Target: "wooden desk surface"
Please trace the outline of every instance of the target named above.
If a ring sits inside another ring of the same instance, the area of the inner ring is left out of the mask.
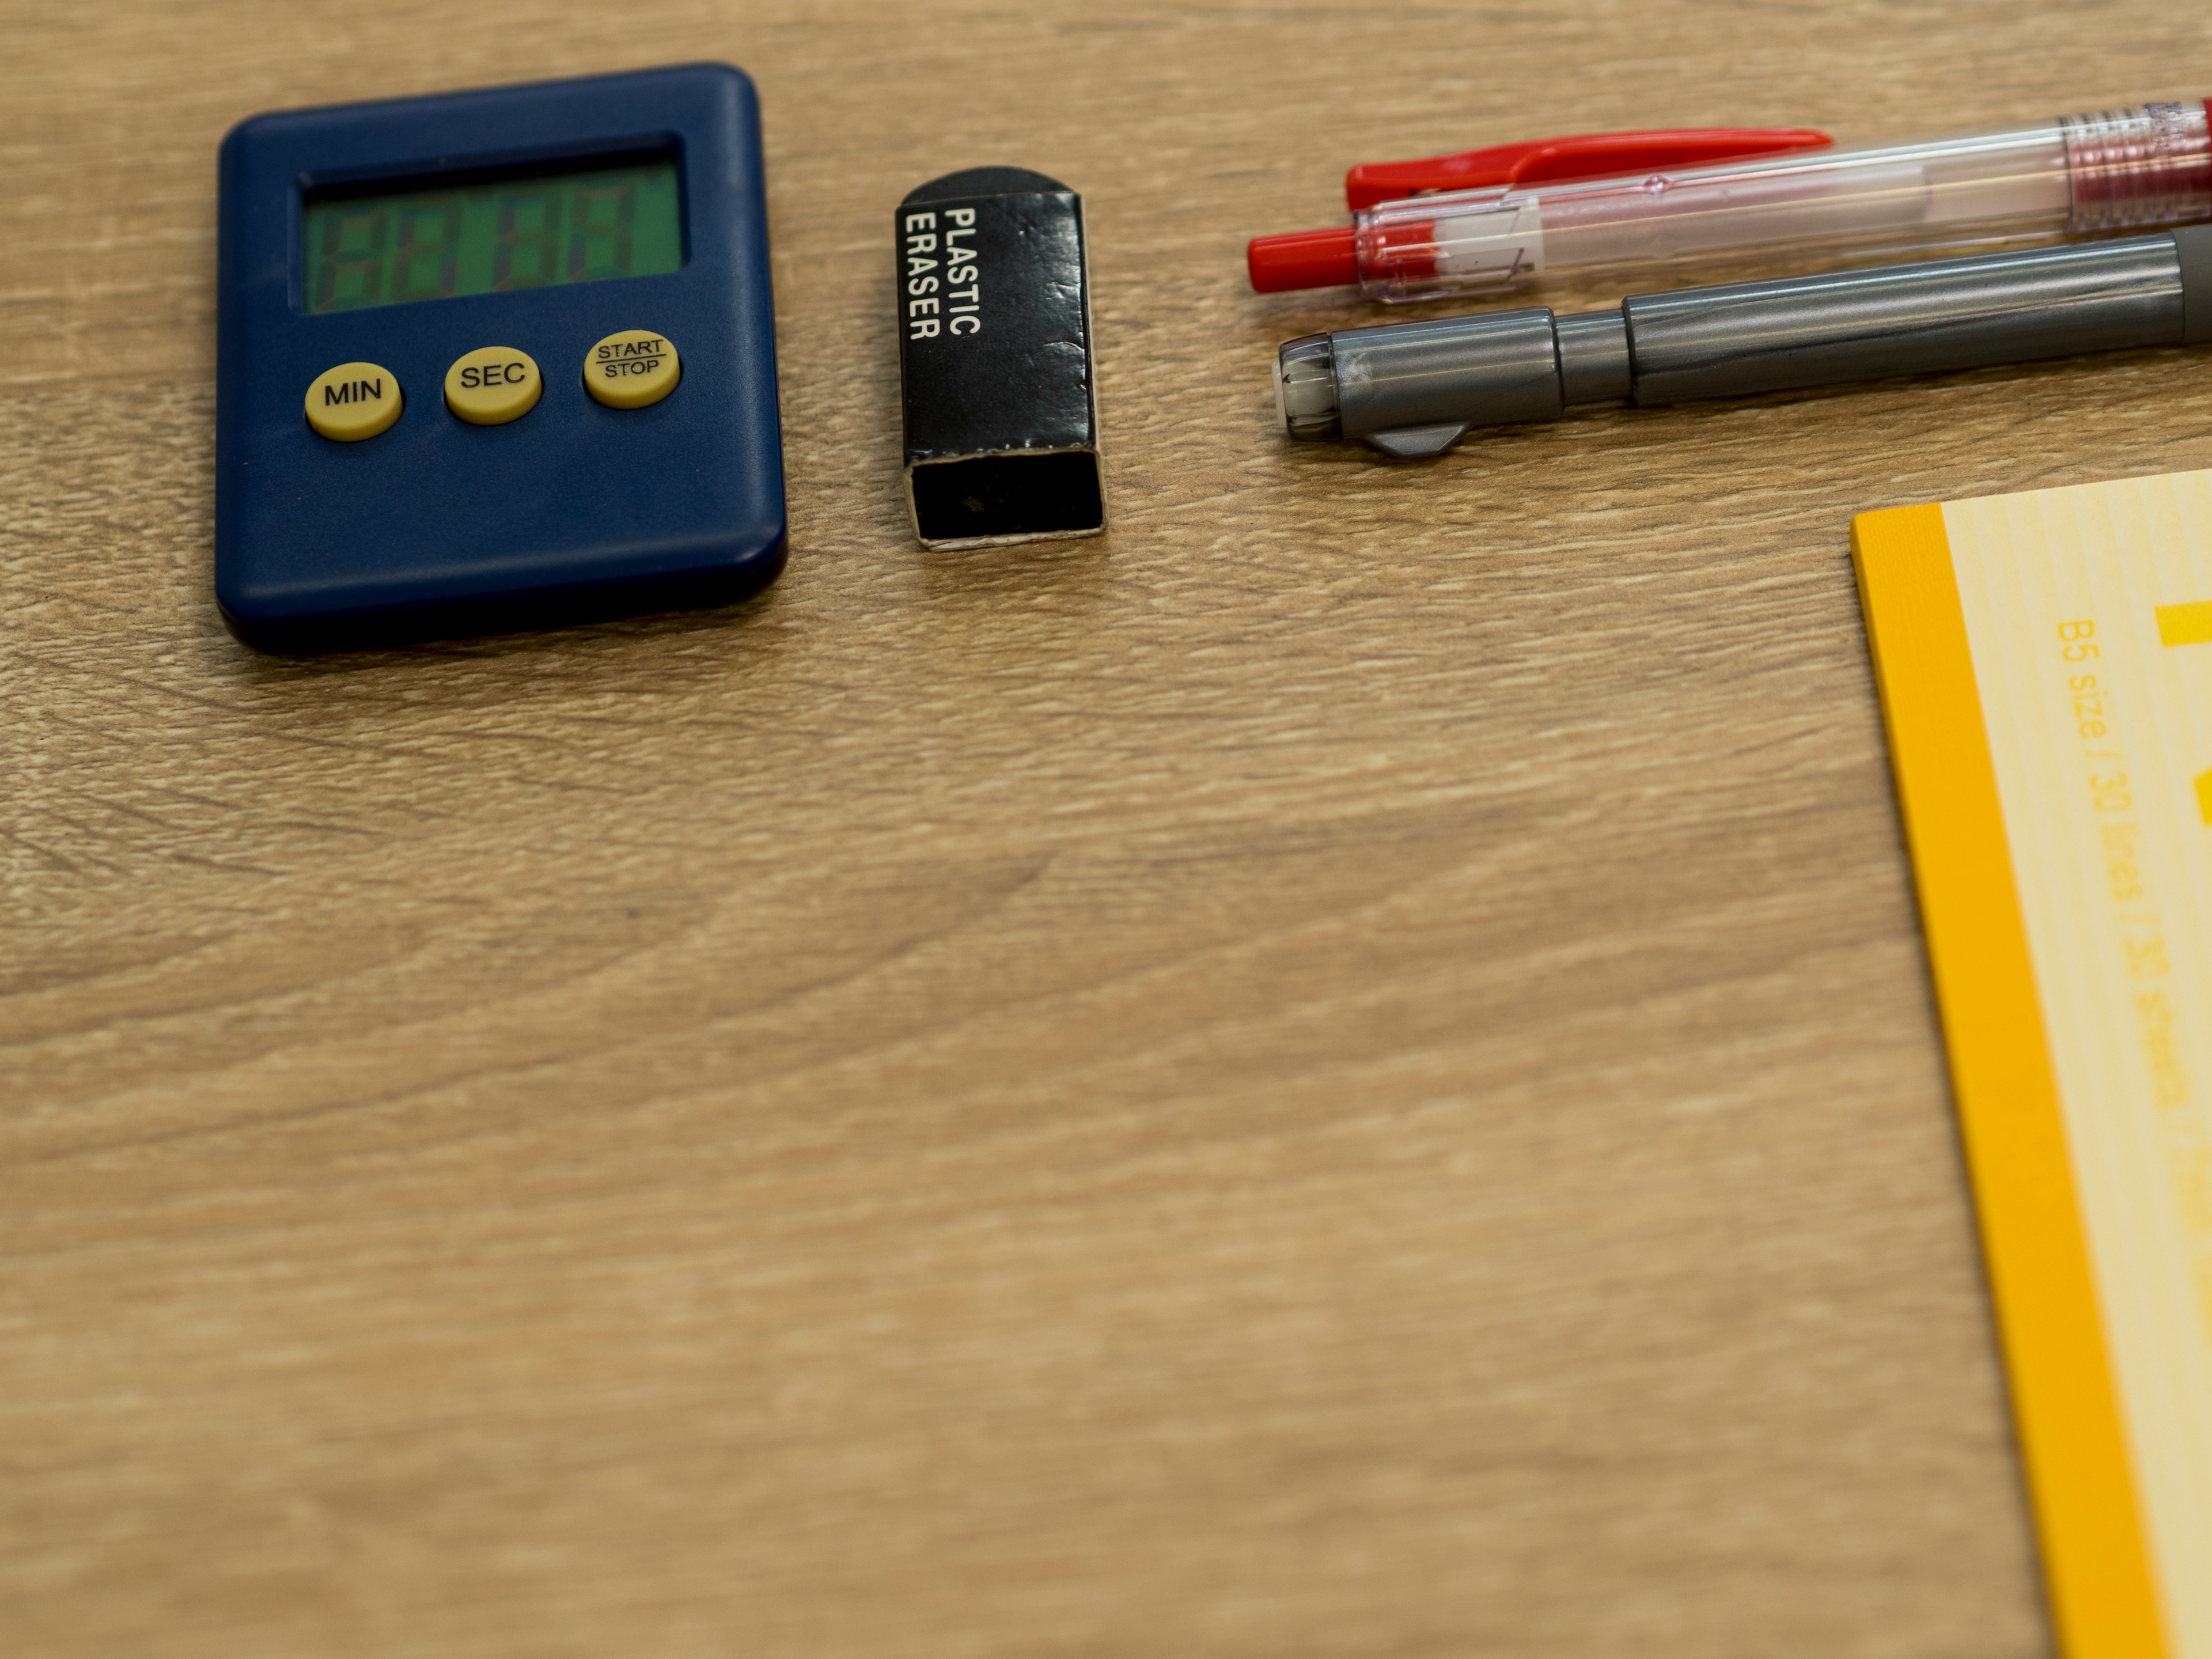
[[[1266,366],[1280,338],[1368,313],[1244,290],[1243,238],[1332,221],[1344,164],[1568,129],[1808,122],[1866,141],[2127,100],[2203,81],[2208,22],[2189,8],[1595,3],[1577,7],[763,3],[15,6],[0,24],[0,1651],[34,1656],[726,1656],[951,1659],[1093,1656],[2032,1656],[2048,1642],[1845,547],[1856,509],[2212,463],[2212,394],[2200,359],[2157,353],[1828,395],[1584,418],[1406,467],[1278,440]],[[316,662],[259,659],[224,635],[210,598],[216,143],[255,110],[703,58],[747,66],[766,105],[794,562],[768,595],[735,611]],[[915,181],[1001,161],[1051,170],[1086,196],[1114,526],[1103,541],[922,557],[901,508],[888,214]]]

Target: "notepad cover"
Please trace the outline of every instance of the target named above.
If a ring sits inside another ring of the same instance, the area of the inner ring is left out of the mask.
[[[2068,1659],[2212,1659],[2212,474],[2198,472],[1882,511],[1854,520],[1854,554],[2055,1617]]]

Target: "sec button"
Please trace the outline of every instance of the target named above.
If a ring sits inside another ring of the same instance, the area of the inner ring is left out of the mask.
[[[543,392],[543,380],[536,362],[527,353],[508,347],[484,347],[470,351],[453,362],[443,382],[445,400],[452,412],[464,422],[482,426],[499,425],[520,418],[536,406]]]

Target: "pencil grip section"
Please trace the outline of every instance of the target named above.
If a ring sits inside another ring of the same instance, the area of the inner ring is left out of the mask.
[[[2173,234],[2127,240],[1632,297],[1623,305],[1633,367],[1633,401],[1648,405],[1963,369],[2100,351],[2181,344],[2185,336],[2181,261]]]

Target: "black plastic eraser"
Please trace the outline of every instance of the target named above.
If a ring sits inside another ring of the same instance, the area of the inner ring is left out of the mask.
[[[896,210],[905,487],[916,534],[926,547],[954,547],[1098,534],[1104,527],[1081,198],[1054,179],[1025,169],[989,167],[948,174],[915,189]]]

